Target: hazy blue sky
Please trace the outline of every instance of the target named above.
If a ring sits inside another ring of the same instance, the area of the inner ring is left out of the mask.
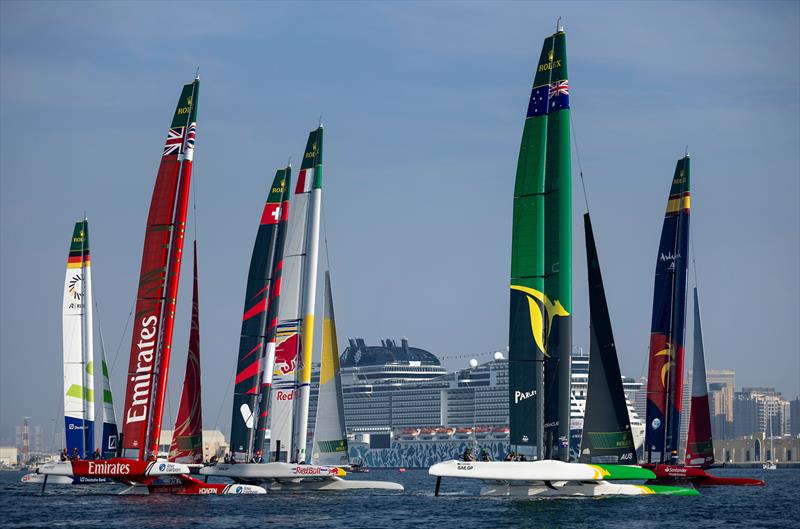
[[[68,241],[74,220],[86,211],[90,221],[94,286],[120,413],[130,336],[122,334],[135,296],[147,209],[166,131],[182,84],[190,81],[198,64],[202,75],[194,180],[197,205],[205,425],[228,429],[233,375],[248,264],[257,222],[275,168],[301,156],[307,135],[322,114],[325,125],[325,213],[339,337],[363,336],[369,341],[400,336],[439,355],[485,355],[506,346],[512,193],[519,143],[534,69],[543,42],[560,15],[568,35],[571,105],[622,371],[637,378],[645,372],[658,237],[674,165],[688,143],[692,156],[692,231],[696,249],[708,368],[737,370],[737,386],[773,385],[792,398],[800,392],[800,95],[800,10],[798,2],[658,3],[365,3],[86,3],[0,2],[0,425],[17,424],[27,415],[40,425],[62,415],[61,300]],[[588,345],[586,280],[580,185],[574,162],[574,343]],[[185,361],[190,293],[189,268],[185,268],[174,347],[167,425],[173,423]],[[464,367],[467,359],[450,359],[447,367]]]

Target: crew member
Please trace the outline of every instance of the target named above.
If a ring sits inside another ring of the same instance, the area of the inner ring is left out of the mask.
[[[93,460],[97,460],[102,459],[99,448],[96,448],[94,452],[90,455],[89,459]]]
[[[69,458],[66,447],[65,449],[64,447],[62,451],[60,454],[60,461],[67,461]]]
[[[251,457],[250,462],[251,463],[264,463],[261,450],[256,450],[255,454]]]
[[[78,461],[80,460],[80,456],[77,447],[74,447],[73,450],[71,457],[71,460],[74,461]]]

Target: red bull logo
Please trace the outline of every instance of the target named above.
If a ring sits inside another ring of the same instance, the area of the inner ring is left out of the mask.
[[[274,373],[277,376],[286,376],[297,371],[297,352],[300,351],[300,341],[299,334],[295,332],[291,334],[277,345],[275,354]]]

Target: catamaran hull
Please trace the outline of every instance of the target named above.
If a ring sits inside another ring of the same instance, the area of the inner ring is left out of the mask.
[[[434,476],[478,479],[492,481],[517,481],[521,482],[538,481],[583,481],[652,479],[656,476],[649,470],[637,466],[621,465],[599,465],[576,463],[569,463],[556,460],[544,460],[525,462],[504,461],[488,462],[476,462],[452,460],[438,463],[430,467],[429,474]]]
[[[226,464],[203,467],[198,474],[206,476],[224,477],[232,479],[238,483],[269,483],[269,491],[297,491],[306,490],[315,491],[368,489],[387,490],[405,490],[400,484],[389,482],[358,480],[344,480],[345,471],[339,467],[331,466],[294,464],[279,462],[273,462],[262,464],[249,463],[230,465]]]
[[[688,467],[680,465],[671,465],[660,464],[652,466],[646,466],[655,473],[656,477],[647,482],[650,484],[690,484],[696,486],[764,486],[764,481],[752,478],[718,477],[709,474],[701,468],[695,467]]]
[[[276,480],[269,485],[269,492],[290,492],[313,491],[341,491],[362,490],[366,489],[373,490],[404,491],[404,487],[397,483],[391,482],[360,480],[346,480],[339,477],[327,477],[329,478],[305,479],[290,481]]]
[[[484,496],[531,497],[554,498],[587,497],[616,496],[633,496],[657,494],[690,495],[698,495],[694,489],[681,487],[653,487],[645,485],[619,484],[602,481],[595,482],[562,482],[552,483],[548,486],[542,483],[487,482],[487,484],[479,493]]]

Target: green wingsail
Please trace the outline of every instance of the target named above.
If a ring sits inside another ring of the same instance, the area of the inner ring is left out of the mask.
[[[511,445],[536,445],[540,457],[547,457],[556,446],[558,459],[567,460],[566,441],[569,435],[570,389],[569,356],[571,351],[572,271],[570,128],[565,32],[560,31],[545,39],[537,67],[522,136],[515,183],[513,217],[509,342],[509,389]]]

